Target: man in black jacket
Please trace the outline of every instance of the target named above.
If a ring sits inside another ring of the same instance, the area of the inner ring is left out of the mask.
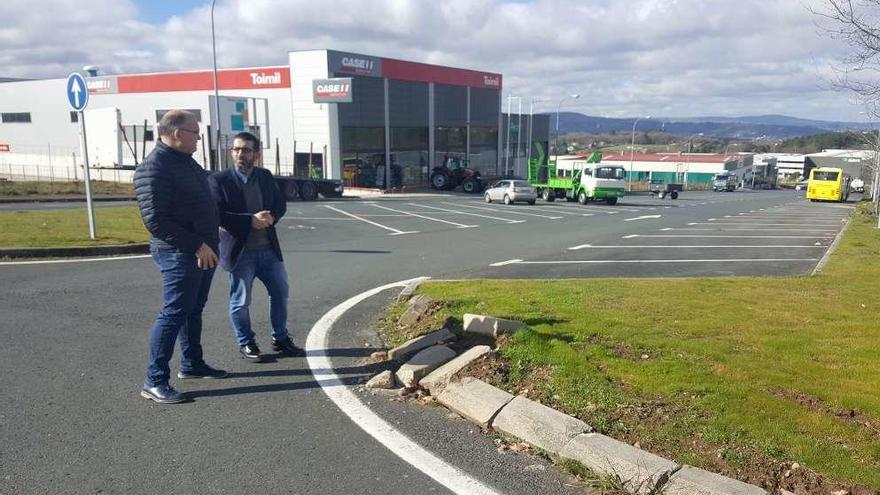
[[[303,351],[293,343],[288,334],[287,326],[289,286],[275,225],[286,212],[286,201],[270,172],[257,166],[261,150],[259,139],[251,133],[243,132],[234,136],[232,152],[236,167],[211,175],[211,183],[220,216],[220,265],[229,272],[230,292],[229,317],[242,357],[250,362],[262,362],[264,357],[256,343],[249,312],[252,295],[253,279],[258,278],[266,287],[270,300],[270,320],[272,328],[271,346],[274,351],[290,356],[302,355]]]
[[[182,357],[178,377],[182,379],[193,378],[221,378],[227,375],[225,371],[213,368],[205,363],[200,342],[202,329],[202,312],[207,299],[217,259],[219,221],[216,206],[212,199],[207,173],[191,156],[197,149],[200,133],[197,119],[189,112],[174,110],[166,113],[157,124],[160,142],[134,173],[134,182],[138,205],[145,226],[151,235],[150,248],[153,259],[162,274],[163,288],[163,305],[151,330],[150,357],[141,396],[159,403],[177,403],[186,401],[187,397],[169,386],[170,371],[169,364],[176,340],[179,336]]]

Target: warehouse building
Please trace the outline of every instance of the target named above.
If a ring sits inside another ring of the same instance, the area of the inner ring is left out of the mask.
[[[245,129],[257,133],[263,141],[265,166],[290,174],[304,166],[308,173],[346,181],[348,186],[379,187],[428,184],[430,170],[450,156],[465,160],[474,168],[492,174],[499,169],[502,143],[501,128],[502,74],[449,67],[332,50],[290,51],[288,65],[218,70],[216,101],[213,71],[196,71],[119,75],[92,75],[86,78],[90,100],[84,117],[91,165],[106,169],[131,169],[156,145],[155,124],[167,110],[180,108],[192,111],[201,123],[202,146],[193,157],[208,169],[222,168],[229,162],[225,153],[232,135]],[[0,84],[0,174],[26,173],[26,167],[68,168],[81,161],[78,115],[68,107],[65,78],[46,80],[6,80]]]

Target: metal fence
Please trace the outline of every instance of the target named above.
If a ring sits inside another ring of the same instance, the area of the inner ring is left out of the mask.
[[[57,182],[80,181],[84,179],[84,173],[81,165],[72,166],[24,165],[0,164],[0,179],[12,181],[32,181]],[[90,168],[90,180],[120,182],[132,182],[134,171],[122,169]]]

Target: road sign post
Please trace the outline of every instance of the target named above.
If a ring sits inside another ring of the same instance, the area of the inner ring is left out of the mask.
[[[90,175],[87,142],[84,111],[88,103],[88,89],[85,80],[81,74],[75,72],[68,75],[66,86],[66,95],[72,109],[78,112],[78,119],[80,124],[81,134],[81,143],[84,167],[84,176],[88,218],[89,222],[89,234],[91,239],[96,239],[96,232],[94,212],[90,183]]]

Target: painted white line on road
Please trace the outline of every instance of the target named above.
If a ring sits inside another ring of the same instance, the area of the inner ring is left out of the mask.
[[[514,259],[510,260],[504,261],[490,264],[489,266],[495,267],[502,266],[519,263],[523,262],[524,261],[520,259]]]
[[[571,210],[572,208],[561,206],[550,206],[531,205],[527,206],[521,206],[517,209],[523,209],[546,212],[549,210],[554,214],[576,216],[595,216],[595,213],[582,213],[571,211],[565,211],[567,210]]]
[[[374,207],[390,211],[401,213],[405,215],[420,218],[431,221],[452,225],[458,228],[474,228],[479,226],[477,225],[467,225],[450,221],[445,220],[421,215],[416,213],[406,212],[383,206],[376,204],[372,204]]]
[[[426,450],[381,418],[362,402],[339,378],[333,371],[332,363],[328,354],[329,333],[337,321],[349,310],[364,300],[390,288],[401,287],[418,278],[393,283],[378,287],[354,296],[336,306],[322,316],[314,325],[307,336],[305,347],[307,354],[307,361],[316,381],[321,387],[323,391],[335,404],[345,414],[359,427],[400,458],[456,494],[472,494],[499,495],[496,491]]]
[[[321,205],[327,208],[336,211],[342,214],[364,222],[378,227],[392,232],[393,233],[388,235],[402,235],[414,233],[418,233],[418,231],[402,231],[377,223],[347,212],[341,210],[329,205]]]
[[[481,206],[477,206],[463,205],[452,203],[446,203],[442,203],[443,204],[487,211],[496,212],[502,212],[508,214],[527,216],[549,219],[560,219],[564,217],[559,216],[555,216],[543,215],[532,213],[528,213],[516,211],[507,211],[510,209],[502,210],[500,208],[496,208]],[[521,209],[518,206],[517,209]]]
[[[835,234],[831,232],[830,233],[828,228],[822,229],[777,228],[699,228],[663,228],[662,231],[759,231],[782,232],[818,232],[833,235]]]
[[[723,258],[721,259],[671,259],[649,260],[569,260],[535,261],[510,260],[501,264],[496,263],[488,265],[494,267],[498,266],[518,264],[526,265],[579,264],[643,264],[680,263],[713,263],[736,262],[796,262],[815,261],[819,258]]]
[[[708,225],[739,226],[799,226],[806,225],[803,223],[763,223],[741,222],[691,222],[686,225]],[[813,226],[835,228],[841,226],[843,223],[835,223],[831,224],[825,223],[817,223],[809,222],[808,225]]]
[[[828,246],[815,244],[805,245],[618,245],[614,246],[610,245],[595,246],[587,244],[566,248],[569,250],[594,249],[628,249],[632,248],[639,249],[657,249],[672,248],[679,249],[686,248],[727,249],[745,249],[750,248],[771,249],[784,248],[788,249],[795,248],[824,248]]]
[[[626,236],[622,236],[622,238],[627,239],[638,237],[647,237],[684,238],[763,238],[767,239],[776,238],[787,238],[796,239],[794,238],[808,239],[825,238],[822,236],[774,236],[752,235],[745,235],[747,236],[737,235],[732,236],[726,235],[701,235],[679,234],[671,234],[667,235],[661,234],[631,234]]]
[[[647,219],[652,219],[661,218],[661,215],[657,214],[659,215],[648,215],[636,217],[633,217],[624,219],[624,221],[633,221]]]
[[[499,220],[510,224],[525,223],[527,220],[515,220],[504,218],[480,214],[468,212],[465,212],[443,208],[430,206],[421,204],[412,203],[408,203],[409,205],[424,208],[455,213],[463,215],[477,216],[478,217]]]
[[[95,258],[58,259],[50,260],[15,261],[7,262],[0,262],[0,266],[24,265],[47,264],[72,263],[90,262],[109,261],[128,260],[133,259],[148,258],[152,255],[146,254],[144,255],[135,255],[119,256]]]

